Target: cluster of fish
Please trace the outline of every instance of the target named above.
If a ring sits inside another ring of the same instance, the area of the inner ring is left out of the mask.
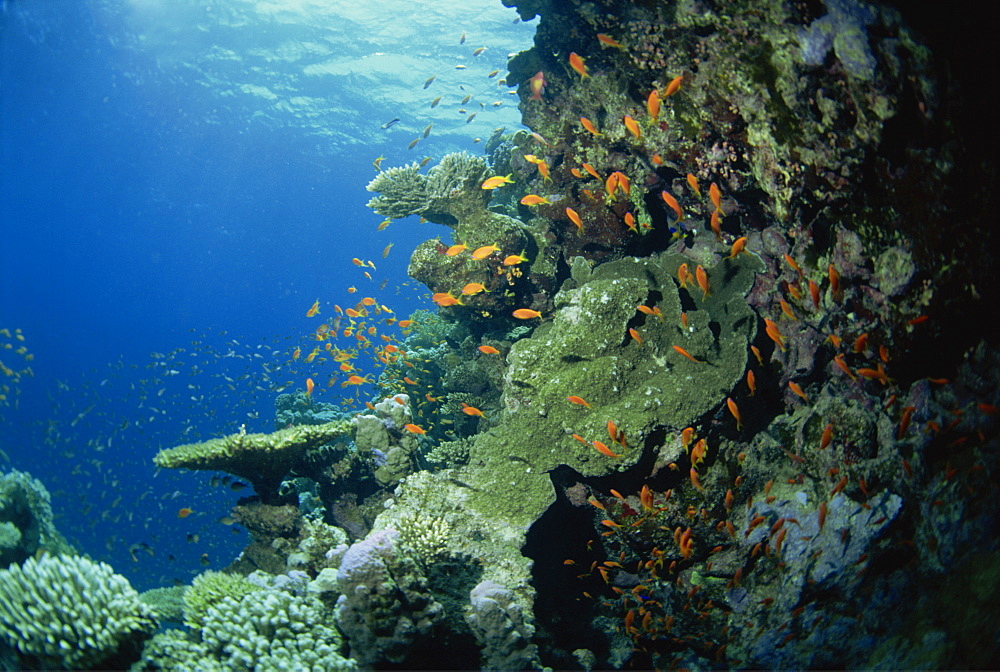
[[[3,376],[0,380],[0,407],[12,405],[17,406],[20,389],[20,383],[24,377],[33,377],[34,373],[29,363],[34,360],[34,355],[30,352],[25,344],[25,336],[20,329],[0,328],[0,350],[7,351],[18,357],[18,361],[13,368],[0,359],[0,372]]]

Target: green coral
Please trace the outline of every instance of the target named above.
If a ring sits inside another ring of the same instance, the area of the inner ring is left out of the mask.
[[[47,555],[40,559],[30,558],[22,564],[0,571],[0,638],[17,651],[20,666],[40,665],[47,669],[78,669],[111,666],[110,659],[129,658],[131,648],[151,635],[156,626],[153,611],[139,599],[139,595],[124,577],[117,575],[106,563],[95,563],[83,557]]]
[[[426,514],[413,512],[401,515],[395,523],[399,536],[400,543],[420,561],[424,563],[432,562],[448,553],[451,534],[451,526],[445,518]]]
[[[275,672],[287,670],[356,670],[356,662],[341,655],[341,638],[335,627],[333,613],[313,596],[296,596],[280,590],[258,590],[238,600],[227,596],[206,611],[203,628],[186,633],[170,631],[157,635],[144,649],[141,669],[180,670],[233,670],[263,672]]]
[[[0,567],[22,562],[40,551],[56,554],[70,554],[74,551],[55,528],[50,496],[43,484],[28,473],[13,470],[8,473],[0,474]]]
[[[140,594],[140,598],[145,604],[153,609],[158,619],[162,622],[183,623],[184,597],[188,586],[174,586],[169,587],[151,589]]]
[[[259,496],[267,502],[276,498],[279,484],[288,472],[300,462],[308,450],[319,447],[351,432],[350,421],[344,420],[320,425],[290,427],[270,434],[248,433],[243,432],[194,444],[188,444],[160,451],[154,458],[154,462],[158,467],[224,471],[251,482]]]
[[[244,577],[239,575],[209,570],[201,574],[194,579],[191,586],[185,591],[183,599],[183,614],[185,624],[191,627],[202,627],[207,610],[227,597],[238,600],[246,595],[261,589],[252,584]]]

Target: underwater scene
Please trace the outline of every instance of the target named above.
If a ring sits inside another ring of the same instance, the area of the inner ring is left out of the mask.
[[[452,670],[995,669],[1000,667],[1000,484],[996,115],[980,73],[991,66],[991,27],[971,4],[834,0],[0,0],[0,670]]]

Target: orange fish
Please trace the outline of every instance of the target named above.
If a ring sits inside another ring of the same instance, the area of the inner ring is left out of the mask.
[[[701,485],[697,471],[693,467],[689,473],[691,481],[695,488],[700,491],[704,492],[705,488]],[[687,554],[690,555],[690,549]]]
[[[765,324],[765,330],[767,334],[779,347],[783,352],[786,350],[784,338],[776,324],[768,318],[764,318]]]
[[[658,317],[662,322],[664,318],[662,312],[658,306],[651,307],[639,304],[636,309],[645,314]]]
[[[669,83],[665,91],[664,97],[668,97],[674,95],[680,88],[684,78],[683,76],[677,76]]]
[[[583,175],[578,168],[571,168],[570,171],[572,175],[576,178],[581,179],[583,178]]]
[[[721,223],[719,213],[718,211],[713,211],[710,217],[710,227],[714,234],[717,241],[721,242],[722,238],[721,233]]]
[[[686,177],[687,182],[692,190],[696,196],[701,197],[700,187],[699,182],[696,176],[689,172]]]
[[[850,369],[846,363],[845,357],[843,353],[840,353],[833,358],[834,363],[836,366],[853,380],[857,380],[857,376]]]
[[[587,131],[596,136],[600,136],[602,133],[598,132],[592,121],[585,117],[580,117],[580,123]]]
[[[591,445],[599,452],[604,455],[609,457],[616,458],[622,457],[621,455],[615,453],[606,445],[602,442],[598,441],[594,441]]]
[[[624,124],[628,131],[637,139],[641,139],[641,131],[637,122],[629,115],[625,115],[623,119]]]
[[[495,355],[500,354],[500,351],[494,347],[487,345],[482,345],[477,348],[481,353]]]
[[[826,448],[831,443],[833,432],[833,424],[827,424],[822,434],[819,449],[821,450]]]
[[[588,173],[596,179],[600,181],[602,179],[600,175],[594,168],[591,164],[587,163],[583,163],[582,166]]]
[[[312,317],[320,313],[319,300],[317,299],[311,307],[306,313],[306,317]]]
[[[694,362],[699,363],[705,363],[704,360],[700,360],[691,355],[690,353],[680,346],[675,345],[672,346],[674,350],[686,358]]]
[[[676,222],[683,220],[683,212],[677,200],[666,190],[661,191],[661,196],[664,202],[674,211],[677,216]]]
[[[815,282],[810,279],[808,283],[811,297],[814,309],[818,310],[820,306],[820,293],[819,288]]]
[[[730,259],[735,258],[738,254],[746,252],[747,237],[744,236],[737,239],[732,245],[730,255],[725,258]]]
[[[617,190],[618,184],[618,175],[615,171],[609,175],[609,176],[605,182],[605,189],[609,199],[614,196],[615,191]]]
[[[752,352],[760,365],[763,365],[763,361],[761,351],[754,345],[750,346]]]
[[[624,218],[624,222],[628,229],[635,233],[639,233],[636,227],[635,219],[631,212],[626,212]]]
[[[449,292],[445,292],[443,293],[436,293],[432,295],[432,301],[436,304],[443,307],[458,305],[464,305],[460,298],[456,298]]]
[[[448,256],[455,256],[465,250],[469,249],[467,245],[463,244],[456,244],[449,247],[444,253]]]
[[[685,288],[688,286],[688,282],[692,277],[689,270],[687,263],[682,263],[679,267],[677,273],[681,288]]]
[[[640,492],[640,501],[643,508],[647,511],[653,511],[653,492],[644,484]]]
[[[651,159],[655,166],[656,165],[661,165],[663,164],[663,160],[660,154],[653,154],[653,155]]]
[[[852,349],[854,353],[858,354],[862,353],[867,349],[868,335],[867,333],[862,333],[856,340],[854,344]]]
[[[627,176],[623,173],[619,171],[615,171],[613,174],[617,179],[617,188],[621,189],[626,196],[630,196],[630,181]]]
[[[618,429],[616,425],[613,421],[609,420],[607,423],[607,428],[610,439],[613,442],[618,440]]]
[[[590,404],[580,397],[578,396],[572,395],[567,397],[567,400],[574,404],[581,405],[590,408]]]
[[[304,361],[307,363],[311,363],[316,357],[320,352],[319,347],[315,347],[309,355],[307,355]]]
[[[706,271],[704,269],[701,265],[696,266],[695,276],[699,286],[703,291],[703,299],[710,295],[710,286]]]
[[[603,33],[598,33],[596,36],[599,41],[600,42],[605,45],[617,48],[624,50],[626,48],[621,44],[608,35]]]
[[[542,161],[538,161],[536,165],[539,172],[542,176],[544,180],[548,181],[552,181],[551,178],[549,168],[546,162],[543,159]]]
[[[482,283],[474,283],[468,283],[462,290],[462,294],[471,296],[483,292],[489,292]]]
[[[629,334],[634,341],[639,345],[642,345],[642,340],[641,336],[637,330],[633,328],[629,328]]]
[[[693,439],[694,435],[694,427],[688,427],[682,430],[681,436],[681,440],[683,447],[687,450],[689,445]]]
[[[582,220],[577,212],[571,208],[567,207],[565,210],[567,216],[570,220],[578,229],[578,234],[582,233],[583,225]]]
[[[783,313],[790,319],[797,321],[797,319],[791,309],[790,305],[783,299],[779,299],[779,304]]]
[[[301,355],[301,348],[297,347],[296,347],[292,354],[292,356],[293,360],[297,360]]]
[[[742,425],[740,413],[737,405],[731,398],[727,398],[727,403],[728,409],[733,416],[737,422],[737,427],[738,431],[741,431]]]
[[[583,58],[579,56],[576,52],[571,52],[569,56],[569,65],[581,76],[581,80],[589,76],[589,73],[584,62]]]
[[[520,204],[528,206],[536,206],[544,204],[551,204],[547,197],[540,196],[533,194],[528,194],[520,199]]]
[[[364,376],[352,375],[342,385],[344,388],[348,385],[358,385],[365,384],[369,383],[368,376]]]
[[[501,251],[499,247],[495,242],[493,245],[485,246],[480,247],[473,251],[471,255],[474,260],[481,260],[491,256],[492,253]]]
[[[842,297],[840,281],[840,274],[831,263],[828,268],[828,276],[830,281],[831,293],[835,301],[840,302]]]
[[[711,201],[714,206],[716,211],[722,213],[721,204],[721,192],[718,186],[714,182],[710,184],[709,192],[709,196]]]
[[[462,412],[468,415],[472,416],[476,416],[485,417],[480,409],[473,407],[469,405],[462,401]]]
[[[520,254],[514,255],[510,255],[504,258],[503,262],[502,262],[504,266],[510,266],[528,262],[529,260],[525,255],[525,250],[522,250]]]
[[[404,425],[404,428],[408,431],[415,434],[422,434],[420,435],[426,434],[426,430],[417,425],[410,423]]]
[[[802,269],[790,255],[786,254],[783,257],[786,262],[793,270],[797,272],[800,277],[803,275]]]
[[[541,312],[539,311],[523,308],[514,310],[512,314],[515,318],[520,319],[524,319],[541,318],[542,316]]]
[[[185,507],[178,510],[177,517],[182,519],[187,517],[193,513],[193,509]]]
[[[659,92],[655,89],[650,92],[647,98],[646,104],[648,113],[652,118],[654,122],[658,121],[658,117],[661,110],[661,102]]]
[[[315,384],[312,378],[307,378],[306,383],[306,394],[311,395],[314,389]]]
[[[789,389],[808,403],[809,400],[806,394],[798,384],[793,381],[789,381],[788,384]]]
[[[482,183],[481,188],[485,190],[492,190],[500,187],[506,184],[511,184],[515,182],[511,179],[512,173],[505,176],[496,176],[489,178]]]
[[[751,369],[748,369],[747,373],[746,378],[747,385],[750,392],[750,396],[754,396],[756,388],[755,375]]]
[[[543,72],[539,71],[534,76],[529,79],[529,89],[532,93],[528,100],[542,100],[542,95],[547,84]]]

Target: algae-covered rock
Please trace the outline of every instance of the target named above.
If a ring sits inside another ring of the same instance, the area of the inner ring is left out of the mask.
[[[224,471],[250,481],[261,498],[268,501],[277,497],[277,488],[286,474],[301,460],[308,450],[322,445],[351,432],[351,425],[347,420],[319,425],[290,427],[270,434],[248,433],[243,432],[194,444],[188,444],[160,451],[153,459],[158,467]]]
[[[519,413],[511,418],[535,439],[517,451],[530,463],[548,469],[563,462],[586,475],[598,475],[638,459],[642,450],[623,448],[618,462],[569,437],[575,433],[590,441],[607,438],[606,424],[610,419],[625,431],[629,445],[638,447],[644,437],[657,428],[683,428],[717,405],[735,385],[745,370],[749,342],[756,333],[756,315],[743,299],[762,263],[750,254],[727,259],[707,271],[711,291],[706,297],[700,289],[680,289],[674,275],[683,258],[674,254],[644,259],[627,258],[599,266],[580,287],[563,290],[555,298],[557,313],[530,338],[515,343],[509,356],[508,383],[504,399],[508,409]],[[569,394],[583,398],[590,407],[568,402]],[[548,448],[539,453],[540,446],[560,445],[557,455]],[[682,326],[681,311],[686,313],[688,328]],[[643,305],[652,315],[636,310]]]
[[[73,554],[73,550],[55,527],[50,495],[42,483],[28,473],[14,470],[0,475],[0,568],[23,561],[41,551],[53,554]]]

